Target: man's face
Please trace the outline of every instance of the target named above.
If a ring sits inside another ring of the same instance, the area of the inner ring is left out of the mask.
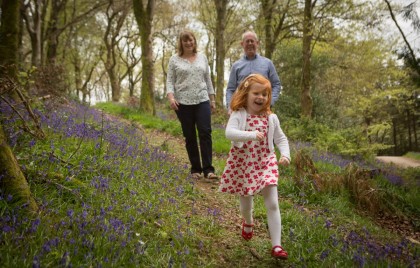
[[[244,52],[248,58],[254,58],[257,52],[258,46],[259,46],[259,42],[256,38],[252,33],[250,33],[245,35],[243,40],[242,40],[241,44],[242,48],[243,46]]]

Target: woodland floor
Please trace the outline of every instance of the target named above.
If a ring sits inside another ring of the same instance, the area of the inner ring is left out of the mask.
[[[201,198],[195,201],[196,211],[205,215],[211,210],[218,209],[219,214],[221,219],[220,223],[229,235],[217,239],[213,237],[210,239],[217,240],[212,243],[219,253],[219,264],[230,265],[229,260],[224,257],[229,256],[228,252],[239,247],[245,247],[253,258],[259,259],[263,258],[253,248],[243,241],[240,235],[241,229],[241,217],[239,213],[239,203],[236,196],[220,193],[217,191],[218,183],[209,183],[200,178],[195,184],[200,194]],[[174,159],[174,163],[190,165],[184,145],[184,139],[173,136],[161,131],[146,129],[136,123],[136,127],[147,137],[149,144],[159,147],[168,152]],[[413,223],[408,219],[404,220],[395,216],[384,215],[377,217],[373,220],[384,229],[388,229],[408,239],[413,243],[420,244],[420,231],[414,230]],[[255,220],[254,235],[267,240],[268,245],[270,242],[266,226],[262,223]],[[293,201],[280,197],[281,202],[291,202]],[[304,209],[308,213],[312,213],[308,209]]]

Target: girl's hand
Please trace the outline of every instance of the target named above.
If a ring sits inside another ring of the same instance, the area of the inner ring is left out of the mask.
[[[256,136],[257,140],[262,141],[264,138],[264,133],[258,131],[254,131],[256,132]]]
[[[289,159],[285,157],[281,157],[279,161],[279,164],[283,166],[288,166],[290,164],[290,160]]]

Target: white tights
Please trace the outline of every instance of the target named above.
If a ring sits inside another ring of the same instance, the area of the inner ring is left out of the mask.
[[[264,198],[264,201],[267,212],[268,225],[272,246],[281,245],[281,217],[278,202],[278,194],[276,185],[271,185],[264,188],[261,192]],[[242,216],[247,224],[252,224],[253,222],[252,214],[253,206],[253,196],[240,196],[240,211]],[[250,232],[252,228],[245,228],[245,232]]]

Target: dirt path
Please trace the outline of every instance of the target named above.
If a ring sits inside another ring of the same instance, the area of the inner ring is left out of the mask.
[[[404,168],[415,167],[413,168],[420,167],[420,161],[413,159],[405,157],[391,156],[379,156],[375,158],[382,162],[387,163],[391,163],[396,165],[397,166]]]

